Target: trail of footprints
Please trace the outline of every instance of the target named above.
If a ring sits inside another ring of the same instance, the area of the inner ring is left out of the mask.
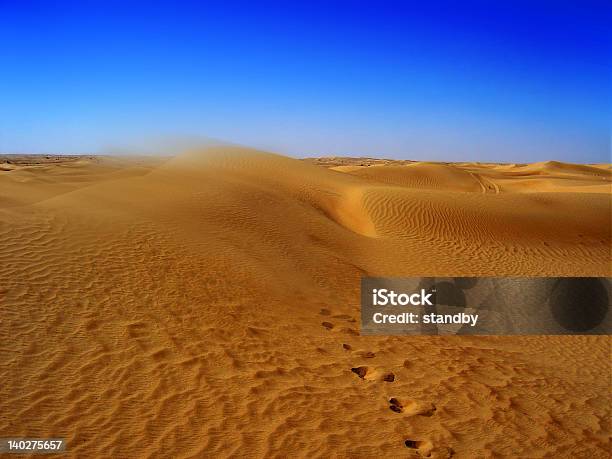
[[[395,397],[391,397],[388,401],[390,410],[395,413],[402,414],[406,417],[419,416],[430,417],[434,415],[437,409],[436,405],[432,403]],[[415,451],[420,457],[431,457],[434,451],[438,452],[437,457],[445,457],[449,458],[454,455],[454,451],[450,448],[444,447],[440,448],[436,448],[430,440],[421,440],[407,439],[403,442],[407,448]],[[351,368],[351,372],[361,379],[369,381],[377,381],[391,383],[395,381],[395,374],[391,372],[387,372],[368,366],[358,366]],[[338,331],[350,334],[359,335],[357,331],[351,328],[341,326],[329,321],[325,321],[320,324],[329,331]],[[327,309],[321,309],[320,314],[324,316],[328,316],[332,319],[338,319],[346,321],[350,323],[355,323],[356,319],[347,314],[333,315],[331,311]],[[357,351],[354,353],[363,359],[372,359],[376,357],[376,353],[369,351]],[[343,342],[342,346],[345,351],[353,352],[353,347],[349,344]]]

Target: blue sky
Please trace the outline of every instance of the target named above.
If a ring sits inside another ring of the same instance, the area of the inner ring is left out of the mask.
[[[142,143],[163,145],[162,139],[210,137],[297,156],[358,155],[435,160],[530,161],[554,159],[578,162],[610,162],[612,86],[610,22],[612,9],[603,2],[483,2],[250,2],[116,2],[110,1],[40,2],[0,0],[0,152],[103,153]]]

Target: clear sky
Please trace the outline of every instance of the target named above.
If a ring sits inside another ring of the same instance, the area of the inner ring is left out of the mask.
[[[611,42],[612,8],[608,2],[560,1],[338,2],[246,2],[207,2],[55,1],[0,0],[0,152],[102,153],[153,139],[207,136],[296,156],[335,155],[366,155],[414,159],[522,162],[554,159],[578,162],[610,162],[612,97]]]

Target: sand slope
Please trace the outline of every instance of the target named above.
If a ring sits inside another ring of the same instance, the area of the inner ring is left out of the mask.
[[[326,164],[329,168],[253,150],[222,148],[189,153],[169,160],[137,164],[121,159],[83,159],[75,163],[12,166],[0,171],[0,382],[0,436],[66,436],[72,457],[534,457],[608,457],[610,442],[610,340],[606,337],[359,337],[359,278],[364,275],[610,275],[610,168],[548,163],[525,165],[442,164],[408,162],[382,165]]]

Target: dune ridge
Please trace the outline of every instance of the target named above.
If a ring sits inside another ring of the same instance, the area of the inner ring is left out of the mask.
[[[526,165],[443,164],[422,162],[321,164],[235,147],[220,147],[167,159],[86,158],[68,163],[16,165],[0,170],[0,306],[3,316],[0,328],[0,436],[66,437],[70,457],[432,457],[608,457],[610,446],[610,337],[585,336],[545,337],[359,337],[359,281],[362,276],[456,275],[611,276],[611,175],[609,167],[571,165],[555,162]]]

